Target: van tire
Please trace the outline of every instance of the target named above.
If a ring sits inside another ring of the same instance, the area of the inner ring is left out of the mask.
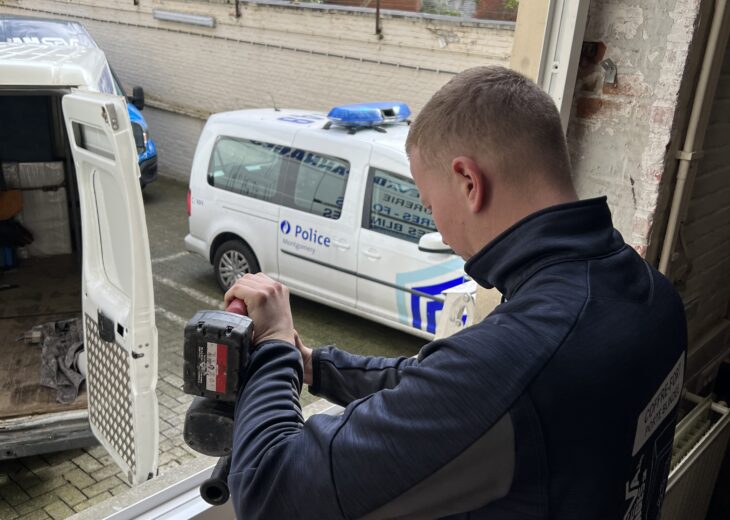
[[[257,273],[261,270],[253,252],[246,244],[239,240],[228,240],[220,245],[215,252],[213,263],[216,280],[223,291],[227,291],[235,282],[237,278],[247,273]]]

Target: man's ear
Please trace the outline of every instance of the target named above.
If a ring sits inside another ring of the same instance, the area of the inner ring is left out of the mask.
[[[473,159],[467,156],[459,156],[452,159],[451,172],[454,176],[453,180],[457,183],[458,188],[465,198],[469,209],[474,213],[480,212],[488,202],[489,188],[489,181],[487,175]]]

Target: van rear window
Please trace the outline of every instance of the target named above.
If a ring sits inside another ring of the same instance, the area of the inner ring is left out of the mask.
[[[282,156],[277,149],[287,147],[271,145],[267,146],[260,142],[224,137],[220,137],[214,147],[208,173],[208,183],[215,187],[266,201],[273,201],[278,200],[278,186],[282,168]]]
[[[215,145],[209,166],[208,181],[212,186],[262,200],[276,203],[332,219],[340,218],[344,194],[351,165],[345,160],[283,145],[221,136]]]

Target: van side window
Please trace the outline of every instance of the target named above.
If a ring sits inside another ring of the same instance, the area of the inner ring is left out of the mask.
[[[421,204],[419,192],[412,180],[377,168],[370,168],[371,189],[370,206],[364,210],[369,213],[364,220],[367,227],[372,230],[416,243],[423,234],[436,231],[431,212]]]
[[[215,187],[266,201],[276,201],[278,193],[279,178],[282,168],[282,156],[292,149],[285,146],[227,137],[221,137],[215,144],[209,165],[208,178],[209,184]]]
[[[291,161],[292,169],[295,173],[294,195],[290,205],[295,208],[328,218],[339,219],[341,212],[346,185],[349,176],[350,164],[345,160],[298,150],[299,154],[295,158],[293,153],[287,160]]]

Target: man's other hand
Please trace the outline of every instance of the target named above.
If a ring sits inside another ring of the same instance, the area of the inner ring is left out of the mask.
[[[286,341],[295,345],[298,337],[293,325],[293,321],[289,301],[289,291],[287,287],[262,273],[252,274],[248,273],[241,277],[236,282],[226,293],[224,299],[226,308],[234,298],[242,300],[247,308],[248,316],[252,319],[254,328],[254,343],[257,344],[267,340],[276,339]],[[298,347],[302,353],[302,349]]]
[[[312,372],[312,349],[305,346],[296,332],[295,339],[295,345],[299,351],[302,357],[303,365],[303,383],[311,386],[313,377]]]

